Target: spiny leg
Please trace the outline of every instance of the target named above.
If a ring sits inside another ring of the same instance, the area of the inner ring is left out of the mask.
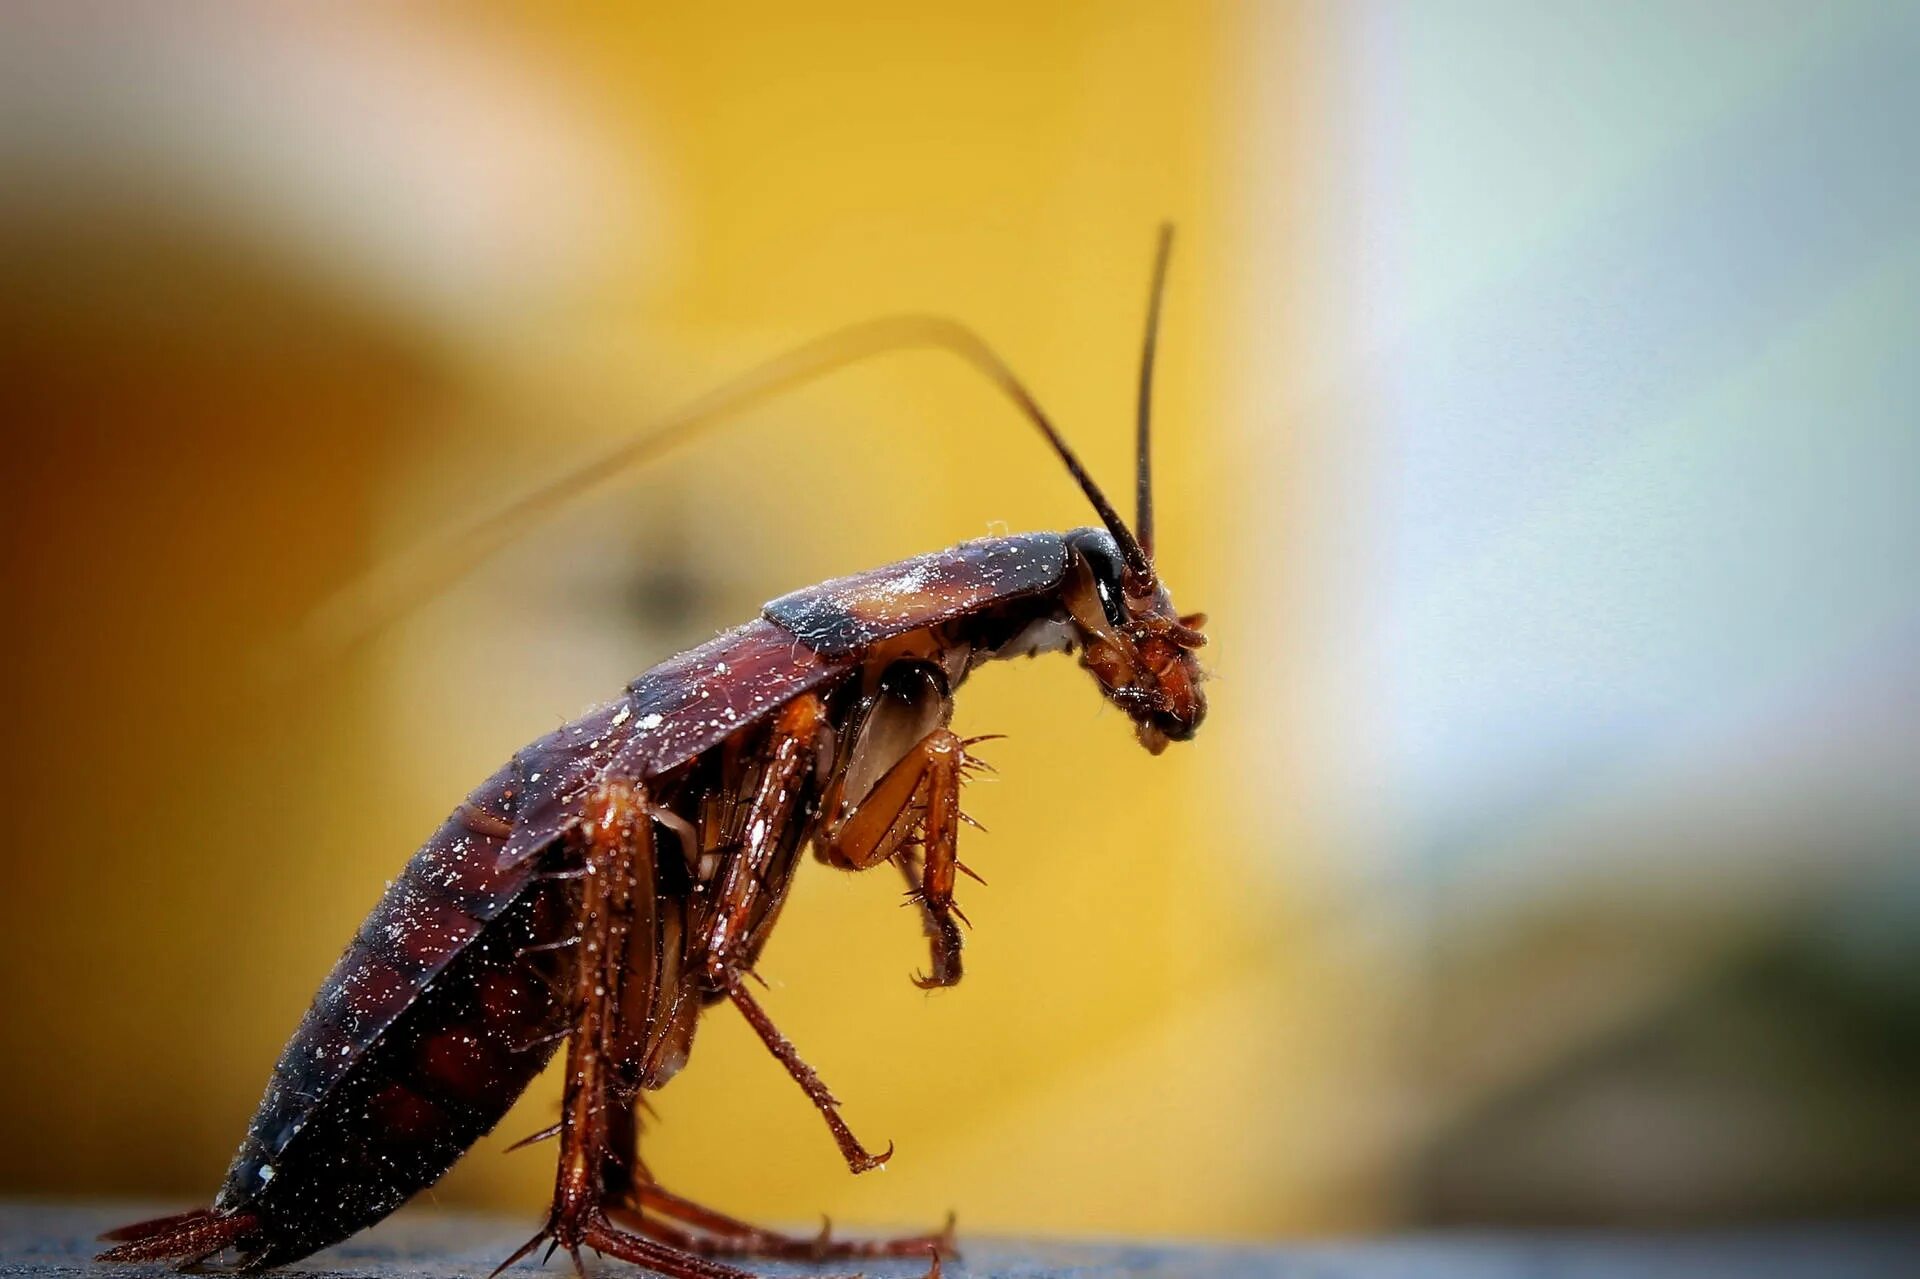
[[[739,816],[737,842],[722,850],[715,894],[689,946],[708,989],[717,992],[748,967],[784,897],[791,875],[791,856],[801,836],[798,825],[808,818],[804,807],[821,742],[829,727],[824,704],[817,695],[804,695],[783,708],[760,747],[760,772]]]
[[[860,1259],[925,1257],[930,1253],[958,1256],[952,1215],[939,1232],[889,1239],[867,1240],[834,1238],[827,1222],[816,1235],[791,1234],[762,1227],[671,1192],[655,1181],[637,1151],[640,1131],[638,1096],[616,1096],[607,1102],[608,1130],[616,1148],[603,1163],[603,1199],[609,1220],[681,1251],[709,1257],[752,1257],[815,1262]]]
[[[817,1073],[801,1058],[793,1044],[782,1034],[746,988],[742,979],[736,974],[729,977],[726,994],[767,1048],[788,1072],[821,1114],[850,1170],[857,1174],[883,1167],[895,1152],[890,1141],[885,1151],[877,1155],[868,1152],[851,1131],[838,1113],[839,1103]]]
[[[888,1239],[835,1239],[827,1222],[818,1234],[807,1236],[774,1231],[734,1217],[678,1195],[650,1181],[636,1180],[625,1196],[625,1205],[609,1212],[614,1219],[668,1245],[709,1257],[748,1257],[819,1262],[839,1260],[924,1257],[929,1254],[958,1256],[952,1215],[939,1232]]]
[[[921,900],[930,944],[931,972],[913,979],[922,990],[955,985],[962,977],[961,951],[963,940],[957,920],[965,920],[953,900],[957,865],[956,848],[960,821],[959,794],[961,771],[966,759],[964,744],[952,731],[942,729],[930,735],[921,745],[927,754]]]
[[[572,1259],[576,1273],[584,1279],[585,1269],[581,1254],[583,1248],[635,1264],[670,1279],[759,1279],[750,1272],[702,1257],[673,1245],[649,1239],[615,1228],[604,1216],[597,1214],[583,1223],[577,1233],[563,1241],[551,1226],[536,1234],[490,1274],[489,1279],[494,1279],[536,1250],[541,1243],[551,1241],[544,1262],[557,1247],[564,1247]]]
[[[667,1248],[705,1258],[751,1257],[812,1262],[864,1259],[915,1259],[932,1256],[936,1264],[927,1274],[937,1276],[939,1256],[958,1256],[952,1215],[941,1232],[892,1239],[854,1240],[833,1238],[828,1226],[811,1236],[789,1234],[761,1227],[677,1195],[655,1183],[638,1154],[640,1100],[632,1096],[615,1096],[607,1102],[608,1133],[621,1151],[616,1158],[611,1150],[602,1164],[604,1213],[611,1226],[627,1228]],[[521,1255],[547,1238],[543,1231]]]
[[[922,1279],[941,1279],[944,1258],[958,1257],[950,1228],[940,1234],[868,1241],[835,1239],[825,1234],[812,1238],[760,1234],[748,1237],[717,1237],[698,1234],[666,1224],[658,1218],[633,1216],[634,1227],[654,1240],[681,1251],[705,1257],[750,1258],[817,1263],[832,1261],[926,1259],[930,1264]]]
[[[655,1187],[637,1156],[636,1087],[645,1080],[630,1061],[635,1028],[620,1026],[621,1011],[634,1005],[612,958],[627,951],[625,937],[594,932],[598,911],[587,911],[578,1006],[592,1011],[596,1000],[606,1006],[583,1015],[569,1054],[569,1102],[562,1119],[563,1165],[553,1224],[520,1255],[549,1236],[575,1256],[583,1245],[678,1276],[741,1273],[707,1260],[712,1271],[694,1271],[698,1256],[757,1255],[803,1260],[861,1257],[934,1257],[931,1274],[938,1275],[940,1251],[952,1252],[952,1223],[938,1234],[875,1242],[796,1237],[760,1229]],[[867,1152],[839,1118],[835,1099],[745,989],[746,967],[785,891],[778,858],[790,854],[809,772],[814,768],[826,717],[818,698],[802,698],[786,707],[761,749],[765,753],[754,792],[736,829],[739,843],[725,850],[715,893],[688,945],[688,966],[714,994],[725,992],[822,1113],[851,1168],[857,1172],[882,1165],[893,1149],[877,1157]],[[644,855],[629,860],[651,868],[651,827],[641,819],[615,820],[601,814],[588,823],[594,849],[611,849],[599,862],[616,862],[624,839],[606,839],[601,831],[626,827]],[[576,1085],[588,1072],[597,1072],[598,1082],[578,1090],[597,1094],[600,1104],[590,1115],[575,1107]],[[589,875],[589,896],[620,876]],[[588,1169],[597,1170],[598,1194],[589,1195],[576,1188],[589,1182]],[[647,812],[637,793],[626,798],[628,811]],[[614,1227],[615,1219],[652,1238],[637,1238]],[[612,901],[607,919],[618,927],[620,902]],[[565,1150],[570,1134],[579,1134],[577,1153]],[[670,1225],[669,1217],[695,1229]]]
[[[670,1279],[754,1279],[749,1273],[616,1228],[606,1216],[606,1181],[610,1170],[630,1167],[612,1150],[611,1105],[619,1076],[630,1071],[635,1037],[621,1025],[629,962],[629,940],[636,914],[649,910],[654,890],[652,828],[645,797],[637,786],[618,780],[606,783],[591,797],[576,837],[583,842],[588,873],[584,878],[576,1001],[578,1020],[569,1044],[554,1203],[546,1227],[500,1266],[496,1274],[519,1261],[547,1240],[567,1251],[582,1274],[582,1247],[643,1266]]]
[[[580,1241],[582,1245],[597,1252],[649,1268],[673,1279],[757,1279],[750,1272],[692,1254],[680,1248],[619,1229],[602,1217],[589,1223]]]
[[[569,1043],[560,1135],[561,1147],[553,1213],[561,1246],[574,1246],[566,1232],[598,1210],[604,1165],[611,1148],[605,1105],[621,1053],[620,1017],[627,981],[628,942],[636,905],[636,869],[653,865],[652,830],[644,796],[636,786],[622,780],[606,783],[590,799],[578,837],[585,843],[585,870],[574,1002],[578,1017]],[[651,897],[650,875],[644,890]]]
[[[828,725],[824,703],[810,694],[787,704],[755,751],[759,757],[750,792],[724,824],[732,841],[721,849],[714,891],[689,942],[689,966],[699,972],[705,989],[728,997],[820,1110],[850,1168],[857,1173],[881,1166],[893,1151],[875,1156],[862,1146],[837,1113],[838,1102],[746,990],[749,965],[785,892],[794,845],[801,835],[794,823],[806,820],[808,787]],[[914,1256],[953,1244],[949,1231],[897,1241],[836,1241],[826,1234],[810,1238],[766,1230],[664,1191],[647,1175],[635,1149],[631,1155],[606,1160],[610,1203],[623,1206],[616,1216],[664,1243],[709,1255],[755,1255],[807,1260],[847,1257]],[[631,1149],[637,1143],[638,1125],[630,1102],[616,1100],[610,1122]],[[666,1224],[669,1217],[694,1230]]]
[[[714,899],[692,948],[707,989],[727,996],[822,1114],[850,1169],[857,1174],[882,1166],[893,1150],[875,1157],[863,1147],[837,1113],[838,1102],[745,989],[747,966],[784,888],[784,879],[769,872],[784,852],[790,852],[798,835],[793,824],[805,817],[802,802],[828,722],[820,698],[806,695],[789,704],[778,717],[763,747],[764,763],[741,825],[741,842],[725,851]]]
[[[962,916],[953,899],[958,862],[956,854],[959,823],[964,819],[959,807],[960,784],[970,761],[965,749],[970,743],[943,727],[931,731],[903,755],[848,815],[820,836],[828,861],[852,869],[865,869],[898,855],[916,824],[920,827],[924,856],[919,885],[914,887],[930,942],[931,972],[913,979],[924,989],[955,985],[961,978]]]

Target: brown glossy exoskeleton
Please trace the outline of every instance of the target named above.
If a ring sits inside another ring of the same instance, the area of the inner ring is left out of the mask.
[[[1100,516],[1101,528],[986,538],[782,596],[755,621],[641,674],[620,698],[528,746],[463,802],[396,879],[330,975],[282,1056],[213,1206],[119,1230],[104,1260],[200,1262],[221,1253],[246,1270],[287,1264],[371,1225],[439,1177],[500,1118],[564,1039],[568,1054],[559,1137],[555,1198],[545,1227],[510,1263],[546,1239],[574,1254],[590,1248],[678,1279],[744,1279],[718,1256],[834,1258],[922,1255],[950,1250],[952,1232],[873,1242],[778,1235],[683,1199],[656,1185],[637,1155],[640,1095],[665,1085],[685,1063],[703,1010],[731,1002],[819,1109],[853,1172],[884,1164],[849,1132],[829,1091],[772,1023],[746,984],[806,848],[826,864],[854,871],[891,863],[904,875],[931,943],[923,986],[950,986],[962,977],[956,846],[974,744],[949,728],[955,691],[982,662],[1049,651],[1074,652],[1151,752],[1193,735],[1206,711],[1196,656],[1203,617],[1177,614],[1153,564],[1148,424],[1154,345],[1170,232],[1161,232],[1139,386],[1137,525],[1129,529],[1019,381],[970,330],[931,318],[875,322],[793,353],[684,414],[667,429],[681,434],[746,401],[884,348],[934,344],[970,360],[1010,394],[1049,442]]]

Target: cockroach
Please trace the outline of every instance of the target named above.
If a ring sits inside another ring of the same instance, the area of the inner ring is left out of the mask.
[[[293,1262],[370,1226],[436,1180],[502,1116],[564,1040],[568,1050],[559,1123],[557,1180],[546,1224],[502,1269],[547,1242],[579,1259],[584,1247],[676,1279],[751,1279],[721,1257],[848,1259],[951,1254],[952,1231],[875,1241],[781,1235],[692,1202],[658,1185],[638,1156],[641,1099],[683,1068],[704,1010],[731,1003],[819,1111],[853,1173],[882,1167],[894,1149],[873,1153],[844,1124],[832,1093],[770,1019],[748,985],[805,850],[843,871],[893,864],[904,876],[931,948],[921,987],[950,987],[962,978],[962,913],[955,900],[961,786],[981,761],[950,725],[955,690],[984,661],[1056,651],[1073,653],[1151,753],[1193,736],[1207,710],[1197,660],[1205,617],[1177,613],[1154,565],[1149,426],[1155,345],[1172,230],[1161,228],[1137,389],[1135,525],[1125,523],[1025,386],[983,340],[953,321],[908,316],[859,326],[775,360],[667,424],[681,435],[751,400],[886,349],[932,345],[959,355],[995,381],[1038,430],[1099,516],[1100,527],[989,537],[793,592],[771,601],[756,620],[642,673],[619,698],[529,745],[465,799],[392,883],[325,982],[285,1049],[213,1206],[113,1231],[103,1261],[225,1262],[252,1271]],[[566,481],[521,506],[552,505]]]

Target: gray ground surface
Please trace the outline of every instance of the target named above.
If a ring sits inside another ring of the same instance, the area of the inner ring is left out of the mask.
[[[1820,1228],[1689,1236],[1449,1236],[1365,1242],[1232,1248],[1147,1244],[965,1239],[966,1258],[947,1266],[948,1279],[1059,1279],[1097,1275],[1136,1279],[1224,1279],[1230,1275],[1268,1279],[1582,1279],[1623,1276],[1684,1279],[1920,1279],[1920,1228]],[[533,1221],[423,1211],[403,1212],[377,1229],[281,1273],[348,1276],[484,1277],[532,1231]],[[100,1230],[168,1209],[140,1205],[107,1207],[16,1203],[0,1205],[0,1276],[110,1274],[129,1279],[170,1273],[159,1267],[100,1268],[90,1261]],[[923,1264],[867,1264],[861,1268],[870,1279],[909,1279],[925,1272]],[[849,1268],[765,1264],[755,1268],[768,1276],[826,1276]],[[591,1273],[613,1277],[643,1273],[619,1263],[588,1261]],[[564,1276],[571,1272],[558,1257],[543,1271],[527,1265],[512,1273]]]

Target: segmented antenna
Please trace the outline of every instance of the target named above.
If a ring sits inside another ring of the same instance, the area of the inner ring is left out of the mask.
[[[854,363],[883,353],[918,348],[942,349],[964,360],[1000,388],[1043,435],[1115,539],[1130,572],[1151,584],[1153,569],[1148,555],[1023,382],[985,340],[967,326],[941,316],[899,315],[848,326],[786,352],[667,415],[607,453],[472,524],[431,540],[379,567],[324,602],[269,665],[284,675],[317,658],[338,654],[465,575],[479,563],[586,492],[607,484],[615,475],[682,444],[725,417]]]
[[[1172,222],[1163,222],[1159,229],[1139,373],[1136,418],[1136,516],[1134,531],[1139,544],[1150,559],[1154,548],[1154,522],[1151,465],[1151,404],[1158,335],[1164,289],[1171,253],[1174,230]]]

